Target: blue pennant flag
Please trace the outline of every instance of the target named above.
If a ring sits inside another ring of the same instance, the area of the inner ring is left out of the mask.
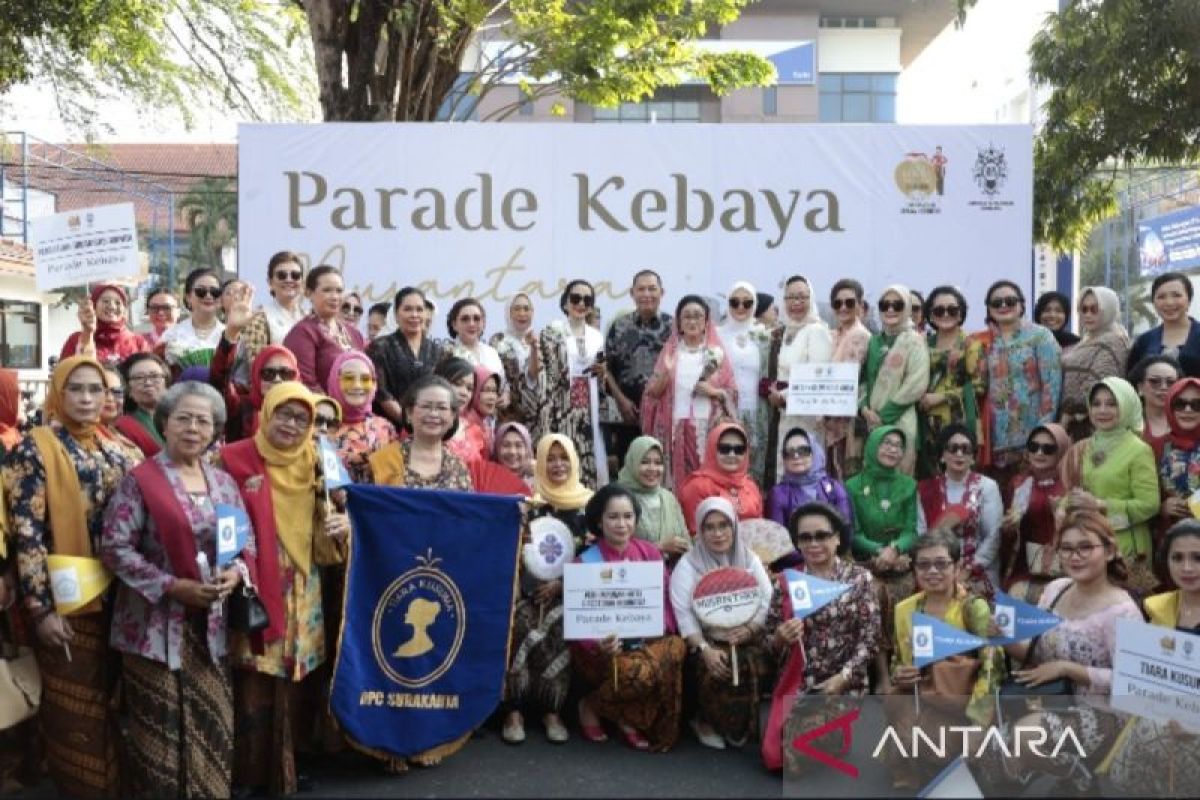
[[[361,748],[407,758],[458,739],[481,725],[499,704],[506,673],[520,530],[519,497],[351,484],[346,488],[353,531],[345,585],[344,615],[330,695],[331,710],[351,740]]]
[[[351,479],[334,446],[327,436],[321,435],[318,440],[319,455],[320,455],[325,488],[330,491],[341,488],[352,483]]]
[[[955,655],[987,645],[988,641],[948,624],[934,617],[918,612],[913,614],[912,643],[914,666],[920,668]]]
[[[787,582],[794,618],[804,619],[834,601],[844,593],[850,589],[849,585],[825,580],[788,568],[784,573]]]
[[[248,515],[241,507],[225,504],[215,504],[217,519],[217,566],[222,567],[228,564],[244,549],[249,538],[251,529]]]
[[[1062,622],[1061,618],[1049,611],[1017,599],[1002,592],[996,592],[994,606],[995,610],[994,619],[1001,632],[1000,636],[988,640],[991,644],[1004,645],[1028,640],[1057,626]]]

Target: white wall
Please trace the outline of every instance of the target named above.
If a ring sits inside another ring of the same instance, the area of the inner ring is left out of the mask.
[[[819,33],[817,50],[818,72],[883,73],[900,73],[902,69],[900,55],[900,47],[902,32],[900,28],[854,29],[821,28]]]

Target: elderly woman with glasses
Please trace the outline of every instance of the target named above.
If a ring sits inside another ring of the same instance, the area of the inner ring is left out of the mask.
[[[929,357],[929,382],[927,390],[918,402],[921,445],[919,450],[918,477],[927,478],[938,475],[941,455],[939,444],[941,430],[952,424],[963,425],[977,435],[979,419],[977,394],[984,386],[981,373],[983,354],[982,344],[977,337],[968,337],[962,330],[968,311],[966,299],[956,287],[940,286],[931,291],[925,306],[925,316],[931,327],[926,337]]]
[[[162,359],[151,353],[139,353],[131,356],[122,363],[120,368],[126,388],[124,400],[124,414],[116,420],[114,427],[134,443],[146,457],[153,457],[161,450],[164,440],[154,421],[154,413],[159,401],[167,389],[169,378],[169,369]]]
[[[152,348],[156,348],[165,332],[178,321],[178,314],[179,304],[173,292],[168,287],[157,287],[148,294],[146,300],[146,314],[151,326],[151,330],[141,335]]]

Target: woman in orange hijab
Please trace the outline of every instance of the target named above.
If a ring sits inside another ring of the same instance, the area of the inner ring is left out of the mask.
[[[716,425],[707,436],[705,454],[700,468],[685,479],[678,492],[678,497],[685,519],[694,537],[695,511],[703,500],[717,496],[724,497],[732,503],[739,520],[763,517],[763,504],[760,490],[748,473],[751,461],[748,436],[738,423],[729,422]]]

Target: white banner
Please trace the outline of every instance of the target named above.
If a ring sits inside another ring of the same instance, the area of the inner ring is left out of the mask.
[[[1190,634],[1134,620],[1118,619],[1116,631],[1116,654],[1114,659],[1111,695],[1112,706],[1116,709],[1165,723],[1174,720],[1192,733],[1200,732],[1200,636]]]
[[[138,239],[133,202],[76,210],[30,219],[30,241],[34,254],[38,291],[47,291],[68,286],[77,286],[114,279],[135,277],[142,271],[138,250]]]
[[[859,364],[854,363],[816,363],[812,364],[792,364],[789,376],[789,383],[785,410],[788,415],[811,416],[854,417],[858,411]]]
[[[614,633],[620,638],[649,638],[662,636],[664,629],[664,570],[661,562],[568,563],[564,568],[563,609],[564,639],[569,640],[585,640],[602,639]]]
[[[884,286],[897,282],[925,291],[941,283],[958,285],[971,301],[971,325],[983,323],[982,294],[992,281],[1007,277],[1031,291],[1032,152],[1030,126],[960,126],[729,124],[328,124],[239,126],[239,270],[264,292],[270,254],[287,248],[302,253],[310,264],[329,263],[343,269],[348,289],[358,290],[367,304],[391,299],[397,289],[412,283],[428,290],[440,309],[434,333],[445,336],[444,313],[456,297],[475,296],[489,309],[488,334],[503,328],[502,306],[518,291],[530,292],[538,306],[538,328],[557,317],[561,281],[579,276],[595,282],[604,319],[632,305],[627,293],[635,271],[651,267],[664,277],[667,311],[688,291],[721,298],[735,279],[746,279],[782,304],[782,283],[793,273],[809,277],[823,306],[835,279],[853,276],[864,283],[873,304]]]

